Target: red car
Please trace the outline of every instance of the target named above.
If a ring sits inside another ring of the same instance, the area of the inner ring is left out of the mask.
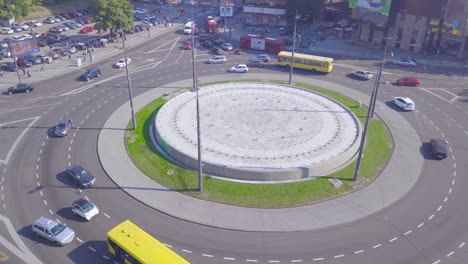
[[[406,77],[404,78],[398,79],[396,82],[397,85],[402,86],[419,86],[420,84],[420,79],[417,77]]]
[[[184,46],[184,49],[187,50],[191,50],[192,49],[192,45],[191,42],[187,41]]]
[[[90,32],[94,31],[94,27],[92,26],[87,26],[83,28],[79,31],[79,33],[84,34],[90,33]]]

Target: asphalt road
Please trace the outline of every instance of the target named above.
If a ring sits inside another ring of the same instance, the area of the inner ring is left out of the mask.
[[[96,142],[99,131],[109,115],[128,99],[124,71],[109,67],[115,58],[110,59],[99,63],[103,76],[86,83],[78,83],[71,74],[36,84],[37,89],[32,93],[0,97],[1,158],[0,173],[2,177],[0,214],[9,218],[17,233],[0,230],[0,234],[12,242],[15,233],[43,263],[111,263],[110,256],[106,249],[105,233],[124,219],[130,219],[193,263],[387,263],[392,264],[405,263],[466,263],[468,259],[468,232],[465,227],[468,219],[468,210],[463,210],[468,194],[464,190],[468,183],[464,176],[468,171],[466,160],[468,153],[468,97],[467,93],[468,75],[456,69],[386,67],[383,81],[393,81],[400,77],[416,74],[424,81],[420,88],[382,85],[378,107],[390,107],[397,111],[390,102],[393,96],[407,96],[415,100],[417,111],[401,112],[415,128],[422,139],[421,154],[427,158],[428,145],[423,143],[434,137],[448,139],[452,151],[448,158],[442,161],[426,159],[422,176],[412,191],[398,203],[376,214],[359,221],[327,229],[285,233],[263,233],[223,230],[181,221],[146,207],[120,191],[106,175],[100,166],[96,151]],[[177,33],[168,33],[155,40],[129,52],[131,59],[131,77],[135,95],[177,80],[192,78],[191,53],[180,48],[188,37]],[[65,247],[57,247],[33,236],[30,224],[41,215],[60,220],[76,231],[77,239]],[[327,75],[320,75],[298,70],[296,74],[333,82],[370,93],[373,83],[351,79],[347,74],[354,68],[375,69],[378,62],[368,61],[338,61],[333,72]],[[209,65],[204,63],[209,57],[206,51],[198,46],[196,60],[198,75],[203,76],[225,73],[229,67],[246,60],[253,54],[228,55],[228,63],[224,65]],[[80,191],[62,173],[69,164],[81,164],[97,177],[96,187]],[[101,213],[90,222],[84,222],[71,216],[70,205],[78,197],[87,197],[99,206]],[[49,131],[62,116],[71,117],[77,127],[67,138],[54,138]],[[255,78],[255,73],[275,72],[287,78],[288,71],[268,64],[264,69],[251,69],[250,73],[232,75],[236,78]],[[23,256],[0,246],[0,252],[27,263]]]

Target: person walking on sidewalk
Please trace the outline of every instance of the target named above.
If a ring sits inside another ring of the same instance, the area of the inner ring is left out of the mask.
[[[0,77],[3,77],[3,70],[0,69]]]
[[[28,69],[27,74],[28,78],[32,77],[31,76],[30,71]]]
[[[40,70],[41,71],[45,71],[45,62],[43,62],[41,67]]]
[[[26,72],[24,67],[22,66],[21,68],[24,76],[25,74],[26,76]]]

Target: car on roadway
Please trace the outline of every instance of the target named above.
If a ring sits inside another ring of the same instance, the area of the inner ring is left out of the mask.
[[[73,182],[80,188],[90,188],[95,182],[95,177],[82,167],[78,165],[72,165],[66,169],[66,173],[71,177]]]
[[[435,158],[440,160],[446,158],[448,155],[448,145],[447,141],[440,139],[432,139],[430,140],[431,152],[431,157]]]
[[[399,60],[395,60],[394,59],[393,64],[396,65],[411,67],[416,67],[417,65],[418,64],[414,61],[410,59],[400,59]]]
[[[216,56],[212,56],[214,57],[209,58],[208,63],[211,64],[215,64],[226,63],[227,61],[227,60],[226,56],[218,55]]]
[[[57,123],[54,130],[54,134],[59,137],[67,136],[69,132],[73,127],[73,123],[71,119],[67,118],[63,118]]]
[[[187,50],[191,50],[192,49],[192,45],[190,41],[186,41],[184,45],[184,49]]]
[[[417,77],[412,76],[410,77],[406,77],[399,79],[396,81],[396,85],[403,86],[419,86],[420,84],[420,79]]]
[[[256,60],[257,59],[261,60],[266,63],[270,61],[270,59],[271,59],[269,55],[265,54],[260,54],[256,56]]]
[[[412,111],[415,109],[415,105],[413,101],[410,98],[406,97],[395,97],[393,100],[394,104],[402,109],[402,110],[407,111]]]
[[[71,229],[63,224],[45,217],[41,216],[32,224],[32,231],[36,236],[44,238],[60,246],[63,246],[72,242],[75,236],[75,232]]]
[[[232,73],[245,73],[249,71],[248,66],[245,64],[239,64],[233,67],[231,67],[229,71]]]
[[[231,51],[235,48],[234,47],[231,43],[222,43],[220,46],[222,50],[227,51]]]
[[[255,67],[262,68],[264,66],[264,62],[261,60],[254,58],[255,59],[251,59],[247,61],[246,65],[249,67]]]
[[[14,32],[15,31],[11,28],[9,27],[5,27],[1,29],[0,32],[2,34],[13,34]]]
[[[79,31],[79,33],[84,34],[90,33],[90,32],[94,31],[94,27],[92,26],[87,26],[83,28]]]
[[[91,220],[93,217],[99,214],[99,210],[97,206],[93,203],[85,199],[79,199],[75,201],[74,201],[72,205],[72,214],[79,217],[83,218],[87,221]]]
[[[122,68],[126,66],[127,65],[131,64],[131,58],[127,58],[126,63],[124,58],[122,58],[120,59],[112,65],[114,66],[112,67],[118,68]]]
[[[6,92],[9,96],[10,95],[18,93],[28,93],[32,91],[34,89],[32,84],[24,83],[20,83],[22,84],[17,84],[16,86],[8,88]]]
[[[222,55],[224,53],[222,49],[217,47],[213,47],[212,49],[212,53],[215,55]]]
[[[95,68],[90,69],[88,70],[80,76],[80,79],[86,81],[88,81],[93,78],[99,77],[101,73],[100,69],[95,67]]]
[[[212,41],[208,40],[202,42],[202,46],[205,48],[213,48],[214,45]]]
[[[373,74],[371,72],[363,70],[356,70],[351,73],[351,76],[353,76],[360,79],[365,80],[371,80],[369,79],[373,78]]]

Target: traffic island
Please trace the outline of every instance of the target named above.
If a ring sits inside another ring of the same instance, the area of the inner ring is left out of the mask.
[[[359,107],[360,103],[336,92],[306,84],[296,83],[293,94],[298,92],[290,102],[280,95],[283,101],[277,104],[285,112],[295,112],[299,121],[294,123],[295,132],[289,134],[289,138],[298,133],[301,144],[296,142],[269,144],[278,135],[277,140],[287,140],[287,134],[279,134],[281,124],[291,124],[289,120],[295,116],[279,116],[271,115],[272,111],[277,112],[280,108],[272,108],[268,102],[263,102],[260,117],[252,112],[255,101],[265,99],[252,91],[238,90],[233,94],[245,93],[254,97],[242,108],[242,102],[232,107],[230,111],[223,110],[225,114],[241,113],[241,115],[229,116],[226,120],[236,119],[235,126],[242,126],[253,135],[257,133],[257,142],[263,139],[262,152],[257,149],[252,151],[263,156],[252,156],[244,152],[244,156],[229,152],[238,163],[233,163],[235,168],[251,168],[254,166],[242,166],[243,159],[255,159],[257,167],[270,159],[272,165],[262,170],[255,169],[253,175],[270,175],[273,168],[276,172],[281,165],[283,170],[274,177],[248,177],[250,169],[241,172],[221,175],[214,175],[223,165],[214,154],[226,156],[223,152],[228,147],[239,150],[239,146],[221,144],[227,140],[217,134],[226,136],[229,129],[223,130],[214,123],[212,117],[220,114],[212,110],[202,115],[202,145],[208,158],[210,151],[214,153],[206,164],[211,167],[210,175],[204,175],[203,193],[197,192],[198,184],[198,177],[193,163],[196,157],[193,153],[194,141],[193,128],[197,125],[193,123],[194,107],[192,114],[184,115],[179,110],[192,104],[189,91],[176,96],[165,106],[168,98],[159,98],[141,109],[137,114],[137,130],[127,130],[125,137],[126,148],[134,164],[151,179],[168,188],[190,196],[216,202],[247,207],[264,208],[277,208],[306,205],[348,194],[364,187],[375,179],[385,167],[391,155],[393,146],[392,137],[381,119],[370,120],[368,136],[360,171],[359,185],[352,182],[356,164],[354,160],[359,140],[360,126],[365,120],[367,108]],[[251,80],[205,84],[210,87],[201,88],[201,92],[231,86],[240,87],[242,83],[272,91],[276,95],[282,94],[273,88],[286,89],[283,85]],[[302,146],[314,140],[314,136],[320,138],[323,144],[309,145],[308,151],[313,151],[315,147],[325,145],[339,148],[328,148],[329,161],[323,155],[307,156]],[[158,122],[153,126],[158,111],[172,113],[166,116],[174,117],[178,115],[185,127],[176,125],[168,130],[167,123],[162,122],[158,132]],[[283,172],[305,167],[305,162],[318,156],[326,165],[320,170],[310,169],[312,165],[319,167],[320,162],[309,162],[307,173],[292,173],[293,178]],[[335,133],[340,124],[347,124],[350,131],[345,131],[344,136],[348,141],[338,137]],[[308,94],[301,94],[306,93],[321,99],[315,105],[306,107],[309,102],[302,101],[298,98],[306,98]],[[211,107],[219,107],[224,104],[220,102],[218,97],[211,95],[206,102]],[[210,128],[216,129],[208,140],[211,144],[204,145],[203,137]],[[248,148],[251,142],[244,142],[253,138],[233,138],[233,140]],[[341,115],[346,114],[348,123],[344,122],[329,126]],[[172,110],[167,110],[171,102],[181,102],[187,99],[188,104],[180,104]],[[262,124],[259,131],[248,129],[253,123]],[[250,110],[250,118],[238,121],[246,110]],[[266,127],[275,133],[261,135],[260,131]],[[177,129],[181,130],[176,140],[169,138]],[[307,109],[294,109],[293,101]],[[268,95],[270,100],[280,100],[279,97]],[[337,159],[340,153],[346,153],[345,158]],[[324,103],[323,98],[332,103],[333,107]],[[294,150],[290,148],[293,143],[300,147]],[[326,106],[324,109],[312,108],[318,105]],[[307,126],[307,119],[316,124]],[[297,149],[301,150],[296,157],[293,153]],[[325,126],[329,129],[320,130],[316,128]],[[188,149],[185,153],[173,150]],[[186,145],[181,144],[185,134]],[[231,102],[238,96],[228,97]],[[267,150],[272,147],[278,145],[278,149]],[[322,110],[329,109],[329,116]],[[213,149],[214,144],[221,149]],[[204,101],[200,101],[202,110]],[[221,165],[214,169],[212,165]],[[315,114],[322,111],[322,116]],[[290,153],[283,154],[289,149]],[[354,137],[349,136],[354,133]]]

